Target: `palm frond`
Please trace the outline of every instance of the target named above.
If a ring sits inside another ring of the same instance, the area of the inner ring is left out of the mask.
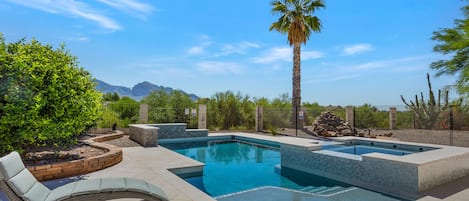
[[[276,1],[274,1],[270,4],[272,4],[272,12],[274,13],[278,13],[282,14],[287,12],[288,10],[287,6],[280,1],[278,0]]]
[[[314,13],[317,9],[324,8],[325,8],[325,5],[323,1],[321,0],[316,0],[312,1],[308,1],[306,4],[306,0],[304,4],[305,8],[305,12],[308,13]]]
[[[270,31],[275,30],[284,33],[288,33],[288,40],[290,45],[298,43],[306,43],[310,36],[312,32],[320,32],[321,28],[321,23],[318,17],[313,15],[316,10],[320,8],[324,8],[325,6],[322,0],[276,0],[271,3],[272,7],[272,12],[277,14],[281,14],[281,16],[276,22],[272,23],[269,29]]]

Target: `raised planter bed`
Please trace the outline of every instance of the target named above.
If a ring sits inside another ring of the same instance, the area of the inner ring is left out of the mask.
[[[92,172],[106,168],[117,164],[122,161],[122,149],[116,146],[107,144],[101,142],[110,140],[122,137],[123,133],[119,131],[116,133],[100,136],[83,141],[89,145],[97,148],[106,150],[106,153],[98,156],[82,159],[59,163],[36,166],[32,166],[28,167],[29,171],[35,176],[37,180],[42,181],[74,176],[86,174]]]

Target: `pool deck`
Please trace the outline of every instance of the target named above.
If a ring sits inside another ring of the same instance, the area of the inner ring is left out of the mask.
[[[145,180],[161,188],[166,194],[170,201],[216,201],[213,198],[202,192],[174,174],[173,172],[193,172],[200,171],[203,167],[204,164],[171,151],[161,146],[148,148],[140,147],[133,147],[123,148],[123,161],[120,163],[112,167],[85,175],[86,179],[114,177],[128,177]],[[120,199],[124,201],[128,199]]]
[[[186,157],[160,146],[151,148],[133,147],[123,148],[123,161],[115,166],[109,168],[85,175],[84,178],[123,177],[130,177],[145,180],[158,186],[166,193],[170,201],[214,201],[214,199],[202,192],[174,174],[173,172],[178,172],[180,173],[197,171],[202,169],[204,164]],[[441,200],[450,201],[463,200],[469,197],[469,175],[450,183],[431,189],[422,193],[422,198],[418,201],[432,201]],[[318,140],[283,136],[272,136],[235,132],[233,133],[212,133],[208,136],[215,136],[234,135],[278,142],[298,146],[310,146],[315,144]],[[134,199],[118,199],[121,200],[136,200]]]

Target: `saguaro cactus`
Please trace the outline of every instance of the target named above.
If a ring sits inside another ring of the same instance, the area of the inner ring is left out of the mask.
[[[406,101],[402,95],[401,96],[402,100],[409,110],[413,111],[415,115],[415,120],[417,124],[418,128],[430,129],[434,127],[435,123],[436,123],[441,112],[445,110],[449,107],[448,98],[448,90],[444,90],[443,101],[444,101],[443,105],[441,102],[442,94],[441,90],[438,90],[438,98],[436,102],[430,80],[430,76],[427,72],[427,79],[429,91],[429,101],[425,102],[422,91],[420,94],[420,101],[418,95],[415,95],[415,102],[410,99],[410,104]]]

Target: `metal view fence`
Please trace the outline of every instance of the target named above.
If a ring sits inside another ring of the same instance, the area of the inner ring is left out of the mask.
[[[105,103],[102,117],[97,125],[102,128],[111,128],[115,123],[118,128],[127,128],[128,124],[137,123],[187,123],[189,128],[194,128],[198,127],[198,119],[205,118],[207,128],[211,130],[232,130],[273,131],[280,128],[285,128],[296,129],[298,125],[302,125],[297,129],[304,129],[312,125],[321,113],[329,111],[344,121],[349,123],[356,128],[367,129],[379,129],[383,130],[394,129],[416,129],[437,130],[450,132],[450,130],[469,130],[469,112],[465,107],[453,106],[449,107],[442,111],[431,113],[408,111],[402,108],[391,107],[387,108],[368,105],[343,107],[337,106],[333,106],[318,108],[310,108],[306,107],[294,109],[290,108],[284,108],[266,107],[261,110],[257,108],[248,108],[228,110],[220,110],[214,107],[208,107],[205,114],[200,116],[197,108],[175,108],[153,107],[142,107],[143,104],[139,104]],[[257,129],[256,117],[261,117],[261,127]],[[263,114],[255,114],[260,111]],[[141,118],[143,114],[145,118]]]

